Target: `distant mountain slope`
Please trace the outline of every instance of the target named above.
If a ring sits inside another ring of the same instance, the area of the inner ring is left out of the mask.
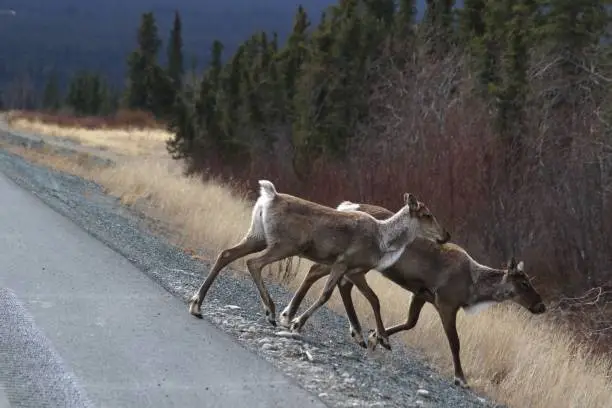
[[[135,47],[135,37],[141,14],[147,11],[154,11],[161,37],[165,46],[175,10],[181,12],[187,66],[194,55],[200,63],[206,59],[213,39],[220,39],[226,47],[228,54],[241,42],[256,30],[277,31],[282,40],[291,29],[293,17],[298,4],[302,3],[313,21],[317,22],[321,11],[330,4],[334,4],[335,0],[227,0],[223,1],[201,0],[0,0],[0,10],[15,10],[17,14],[6,13],[0,14],[0,90],[16,76],[26,73],[39,85],[53,68],[58,71],[63,80],[80,67],[102,71],[118,85],[122,82],[128,53]],[[417,7],[421,15],[425,6],[425,0],[417,0]]]

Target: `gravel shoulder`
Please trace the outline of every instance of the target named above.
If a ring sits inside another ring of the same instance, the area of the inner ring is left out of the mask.
[[[211,289],[202,307],[203,317],[232,336],[243,347],[262,357],[331,407],[364,406],[407,407],[487,407],[500,406],[467,390],[456,388],[449,379],[443,378],[419,356],[395,340],[392,351],[380,350],[368,354],[353,343],[348,335],[346,318],[322,307],[311,319],[303,331],[303,339],[296,339],[278,336],[279,328],[273,328],[266,322],[254,284],[250,281],[226,272],[220,275]],[[0,148],[0,170],[6,176],[128,260],[140,270],[172,294],[185,302],[201,282],[211,265],[191,257],[172,245],[152,227],[154,223],[135,211],[121,205],[118,199],[106,195],[99,185],[78,177],[29,163],[20,157]],[[49,144],[49,139],[9,132],[0,124],[0,141],[28,147],[39,147],[43,144]],[[280,310],[289,300],[292,293],[268,280],[267,285]],[[59,153],[71,155],[71,146],[62,145],[52,148]],[[206,344],[201,344],[201,352],[206,353]],[[194,317],[192,324],[201,324]]]

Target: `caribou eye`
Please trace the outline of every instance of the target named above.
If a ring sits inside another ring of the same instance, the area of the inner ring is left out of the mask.
[[[529,284],[527,282],[521,281],[520,284],[521,287],[525,289],[528,289],[529,288]]]

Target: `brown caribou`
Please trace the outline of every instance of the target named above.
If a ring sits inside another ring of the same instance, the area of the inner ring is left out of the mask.
[[[450,234],[439,225],[436,219],[423,203],[419,202],[414,195],[408,193],[404,195],[405,204],[396,214],[389,212],[389,217],[377,218],[363,212],[352,212],[342,211],[287,194],[278,193],[271,181],[259,180],[260,194],[253,208],[250,227],[243,239],[234,247],[221,251],[208,276],[189,301],[189,310],[192,315],[201,318],[201,305],[206,294],[218,274],[223,267],[237,259],[259,251],[263,253],[246,261],[247,267],[258,290],[269,322],[276,326],[275,306],[262,280],[261,271],[264,266],[292,256],[298,256],[329,266],[330,275],[319,299],[294,322],[294,328],[299,329],[315,310],[328,300],[341,277],[355,270],[387,268],[397,260],[406,246],[418,237],[443,243],[449,240]],[[381,333],[380,344],[387,345],[387,341],[376,295],[367,287],[360,288],[371,303],[377,323],[377,333]]]
[[[424,304],[428,302],[434,306],[440,317],[446,334],[453,358],[456,385],[468,388],[460,360],[460,343],[456,327],[456,314],[460,308],[467,313],[473,314],[491,305],[508,300],[514,301],[534,314],[544,313],[546,309],[541,297],[531,284],[529,276],[525,273],[523,261],[517,264],[513,256],[505,269],[498,269],[483,265],[474,260],[462,247],[449,242],[441,245],[427,240],[417,239],[408,246],[394,264],[378,270],[384,276],[401,287],[413,293],[406,322],[386,329],[385,335],[390,336],[401,331],[409,330],[415,326]],[[352,287],[356,286],[361,291],[364,287],[371,291],[364,277],[369,270],[363,269],[342,278],[337,285],[350,325],[350,335],[363,347],[368,347],[361,334],[361,327],[351,297]],[[328,265],[314,263],[288,305],[281,313],[281,326],[291,326],[291,321],[306,293],[315,282],[331,272]],[[345,201],[337,207],[340,211],[353,212],[363,212],[383,220],[393,213],[382,207],[366,204],[358,204]],[[377,341],[371,333],[367,341],[372,348],[376,347]]]

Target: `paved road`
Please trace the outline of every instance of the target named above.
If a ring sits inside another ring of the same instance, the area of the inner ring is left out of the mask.
[[[174,407],[324,407],[318,399],[295,384],[262,359],[241,347],[230,337],[205,321],[196,320],[186,312],[186,305],[166,292],[122,257],[46,206],[34,196],[18,187],[0,173],[0,408],[10,407]]]

